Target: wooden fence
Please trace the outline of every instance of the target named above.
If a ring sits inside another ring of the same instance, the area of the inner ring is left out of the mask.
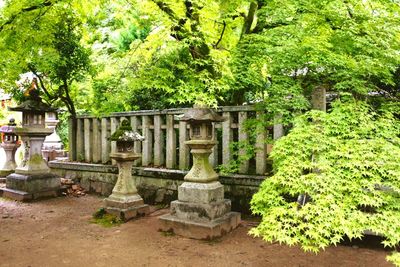
[[[142,142],[135,142],[134,151],[142,154],[142,158],[136,162],[136,166],[148,166],[171,169],[189,170],[191,159],[188,147],[184,143],[188,138],[188,123],[177,120],[177,115],[183,114],[187,109],[168,109],[166,110],[149,110],[114,113],[101,118],[90,116],[78,116],[76,124],[76,133],[70,132],[70,142],[76,142],[76,146],[70,145],[70,159],[84,162],[108,164],[110,160],[109,154],[116,149],[114,142],[109,142],[108,137],[118,126],[120,121],[125,118],[129,120],[134,130],[142,134],[146,139]],[[214,167],[223,164],[227,164],[233,159],[246,153],[245,148],[239,148],[238,153],[233,153],[231,147],[233,142],[247,143],[255,148],[255,156],[240,162],[238,173],[245,174],[265,174],[267,166],[267,154],[270,147],[266,141],[268,137],[279,138],[283,132],[281,124],[271,127],[267,127],[258,132],[255,138],[251,138],[245,126],[245,120],[261,118],[262,113],[256,111],[254,106],[226,106],[217,109],[218,113],[227,119],[223,122],[214,124],[215,136],[219,144],[213,148],[213,152],[210,157],[210,162]]]

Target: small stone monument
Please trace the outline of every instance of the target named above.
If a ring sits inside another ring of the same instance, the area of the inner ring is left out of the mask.
[[[110,157],[116,161],[119,171],[119,173],[117,181],[111,195],[104,200],[105,204],[105,211],[108,213],[113,214],[119,217],[124,221],[126,221],[139,215],[144,215],[149,213],[149,206],[145,204],[141,196],[137,193],[137,189],[132,174],[132,166],[134,161],[142,156],[133,152],[134,141],[144,140],[144,138],[136,132],[133,132],[128,120],[123,120],[120,125],[112,135],[110,138],[111,141],[116,141],[117,152],[111,153]]]
[[[56,131],[56,127],[59,122],[59,120],[57,120],[57,113],[55,112],[48,112],[46,118],[45,122],[47,126],[47,128],[53,129],[53,133],[47,136],[46,137],[44,141],[42,150],[43,158],[47,161],[55,160],[56,158],[65,157],[66,153],[67,152],[63,149],[63,145],[61,139],[57,133]]]
[[[18,142],[18,135],[15,134],[14,130],[16,125],[15,121],[12,117],[9,121],[8,125],[5,125],[0,128],[0,133],[3,133],[3,139],[1,145],[5,152],[6,157],[4,165],[0,169],[0,177],[4,177],[14,172],[16,167],[15,156],[16,151],[20,145]]]
[[[20,136],[25,147],[24,156],[21,165],[15,169],[15,173],[11,174],[6,177],[6,188],[3,189],[3,196],[17,200],[23,201],[46,197],[56,197],[61,185],[60,178],[50,173],[50,170],[43,158],[41,150],[43,142],[46,136],[52,133],[52,129],[45,128],[45,113],[56,110],[41,101],[38,90],[30,90],[27,100],[16,107],[9,107],[9,110],[22,112],[22,127],[14,127],[15,134]]]
[[[224,187],[218,180],[218,175],[211,166],[208,159],[213,147],[217,144],[214,137],[212,123],[223,121],[223,118],[211,110],[206,108],[194,108],[186,112],[181,119],[183,121],[188,121],[190,125],[190,140],[185,142],[190,148],[193,155],[193,165],[190,171],[184,178],[185,182],[178,188],[178,200],[171,202],[170,214],[167,214],[160,217],[162,231],[171,231],[180,235],[196,239],[212,239],[220,236],[236,228],[240,222],[240,213],[235,212],[231,212],[231,201],[224,198]]]

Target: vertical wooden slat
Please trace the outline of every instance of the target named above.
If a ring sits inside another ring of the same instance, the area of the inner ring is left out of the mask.
[[[100,128],[100,123],[99,119],[95,118],[92,119],[93,135],[93,140],[92,159],[93,163],[99,163],[101,159],[101,143],[100,139],[101,135]]]
[[[164,158],[165,160],[164,151],[164,134],[161,128],[162,124],[162,120],[161,115],[155,115],[154,118],[154,165],[156,166],[160,166],[164,164]]]
[[[258,127],[255,148],[256,146],[256,173],[261,175],[265,173],[266,171],[266,160],[267,156],[266,143],[267,133],[265,127],[261,126],[262,127]],[[257,113],[257,118],[260,122],[263,116],[262,113],[258,112]]]
[[[68,124],[69,122],[68,131],[69,149],[69,159],[70,161],[74,161],[77,159],[76,144],[77,141],[76,136],[77,129],[74,126],[74,122],[76,126],[76,119],[74,119],[70,118]]]
[[[84,136],[83,123],[83,119],[77,119],[77,160],[79,161],[83,161],[84,159],[84,153],[85,149],[84,144]]]
[[[152,155],[152,134],[150,128],[150,117],[148,116],[143,116],[142,119],[142,132],[145,139],[143,142],[142,165],[143,166],[147,166],[151,163]]]
[[[110,135],[111,135],[115,132],[117,128],[119,123],[118,118],[114,117],[111,117],[110,130]],[[116,151],[116,142],[111,142],[111,153],[115,153]],[[112,165],[115,165],[116,163],[116,161],[114,160],[112,160]]]
[[[179,124],[179,169],[181,170],[185,170],[189,169],[189,157],[190,155],[188,146],[185,143],[188,139],[187,122],[183,121],[180,121]]]
[[[283,125],[281,123],[282,115],[278,115],[277,117],[276,115],[275,122],[273,128],[273,139],[276,140],[283,136],[284,134]]]
[[[109,153],[110,155],[111,147],[111,143],[108,139],[110,135],[109,130],[108,132],[110,121],[108,118],[102,118],[101,121],[101,162],[104,164],[108,162],[109,162],[110,158]]]
[[[218,151],[218,147],[217,132],[215,127],[215,123],[213,123],[213,138],[217,143],[212,149],[212,152],[209,157],[209,162],[212,167],[216,167],[218,164],[218,155],[219,155]]]
[[[169,168],[175,168],[176,162],[176,136],[174,126],[174,116],[172,115],[167,115],[166,118],[166,129],[167,127],[166,134],[166,152],[167,150],[166,157],[166,167]]]
[[[239,142],[241,146],[244,145],[249,145],[248,134],[244,126],[246,126],[244,124],[247,119],[247,112],[239,112],[238,117],[238,121],[239,123],[238,128]],[[243,174],[248,172],[249,166],[249,162],[247,159],[243,159],[247,153],[246,148],[240,148],[239,153],[241,160],[239,168],[239,173]]]
[[[92,160],[92,142],[91,125],[92,119],[86,118],[84,120],[84,145],[85,149],[84,154],[85,158],[85,162],[91,162]]]
[[[139,125],[140,121],[138,116],[132,116],[131,119],[131,123],[133,131],[137,132],[141,134],[141,133],[138,128],[139,128]],[[134,151],[135,153],[140,154],[142,153],[141,144],[142,144],[141,141],[135,141],[134,146]],[[135,166],[140,166],[142,161],[140,157],[139,159],[135,160],[134,165]]]
[[[232,117],[231,113],[227,112],[223,112],[223,116],[226,120],[222,123],[222,158],[223,164],[228,164],[232,158],[232,154],[230,149],[230,145],[232,141],[233,136],[231,126],[232,121]]]

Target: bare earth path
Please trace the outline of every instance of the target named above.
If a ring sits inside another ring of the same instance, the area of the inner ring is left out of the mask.
[[[118,227],[106,228],[89,222],[92,213],[102,205],[101,198],[94,196],[87,196],[80,198],[68,197],[53,199],[32,203],[19,203],[5,200],[0,198],[0,266],[8,266],[12,267],[21,266],[27,267],[46,266],[154,266],[335,266],[392,266],[384,260],[388,252],[381,249],[357,248],[349,246],[341,246],[330,248],[317,255],[302,252],[299,248],[283,246],[276,244],[267,244],[261,240],[250,237],[247,233],[250,228],[250,223],[245,221],[242,226],[230,234],[215,242],[208,242],[189,239],[177,236],[166,236],[157,231],[158,227],[158,216],[168,210],[157,211],[146,217],[131,221]]]

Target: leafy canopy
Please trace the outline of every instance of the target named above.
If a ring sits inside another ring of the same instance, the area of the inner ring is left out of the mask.
[[[252,234],[263,237],[267,241],[277,241],[290,245],[301,245],[304,250],[317,251],[342,240],[343,236],[347,236],[351,239],[362,237],[364,231],[369,230],[383,236],[385,246],[395,247],[400,241],[400,123],[390,112],[384,111],[376,112],[363,101],[349,100],[334,102],[332,112],[311,111],[297,118],[293,128],[288,135],[280,139],[275,145],[271,155],[273,161],[275,174],[263,182],[258,192],[253,197],[251,203],[252,211],[262,216],[262,221],[258,227],[251,230]],[[296,201],[300,194],[310,200],[302,206]]]

